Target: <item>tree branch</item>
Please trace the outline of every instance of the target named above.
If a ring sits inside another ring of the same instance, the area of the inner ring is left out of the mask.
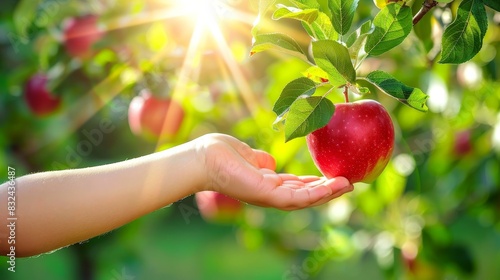
[[[425,1],[422,6],[422,7],[413,18],[413,25],[416,25],[430,10],[438,4],[438,2],[434,0],[425,0]]]

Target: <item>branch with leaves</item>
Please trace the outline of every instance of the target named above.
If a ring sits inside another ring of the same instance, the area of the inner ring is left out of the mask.
[[[401,44],[412,30],[414,25],[420,21],[438,2],[434,0],[425,0],[420,11],[413,15],[412,10],[405,2],[392,2],[383,7],[373,19],[364,22],[355,30],[351,31],[354,17],[358,7],[358,0],[328,0],[326,5],[314,0],[291,0],[292,6],[288,6],[286,1],[260,0],[259,18],[266,17],[272,11],[271,19],[275,20],[290,19],[299,21],[311,39],[312,61],[310,57],[292,37],[282,33],[263,33],[261,24],[256,23],[252,31],[254,41],[251,51],[251,55],[268,50],[277,50],[297,57],[313,65],[305,72],[303,77],[290,82],[283,90],[273,109],[278,116],[275,123],[284,123],[286,141],[306,135],[326,125],[334,113],[335,107],[325,95],[313,96],[318,87],[329,87],[328,94],[333,89],[343,89],[343,93],[346,97],[349,91],[359,94],[369,93],[369,89],[359,85],[358,81],[363,80],[373,85],[382,92],[419,111],[427,112],[426,100],[428,96],[419,89],[404,84],[388,73],[378,70],[370,73],[364,77],[358,76],[357,69],[362,65],[366,58],[380,56]],[[487,29],[487,17],[485,5],[497,10],[499,5],[496,0],[463,0],[458,7],[457,17],[444,31],[440,63],[461,63],[470,59],[478,53],[481,48],[483,39]],[[437,0],[441,2],[451,0]]]

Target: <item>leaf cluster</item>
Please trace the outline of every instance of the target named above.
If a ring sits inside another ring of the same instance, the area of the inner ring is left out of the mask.
[[[369,82],[388,95],[419,111],[427,111],[426,101],[428,96],[420,90],[403,84],[388,73],[378,70],[362,77],[357,74],[357,70],[368,57],[381,55],[402,43],[412,30],[412,9],[403,3],[391,3],[384,7],[374,18],[363,23],[355,30],[351,31],[355,14],[358,7],[358,0],[328,0],[326,7],[313,0],[292,0],[293,6],[267,0],[261,2],[260,17],[265,17],[272,6],[277,6],[271,16],[273,20],[290,19],[299,21],[311,39],[312,59],[292,37],[281,33],[263,33],[260,24],[255,24],[253,31],[254,41],[251,54],[267,50],[276,50],[290,54],[306,61],[312,65],[301,78],[291,81],[283,90],[273,109],[277,116],[275,124],[284,123],[286,141],[306,135],[326,125],[334,113],[335,107],[326,96],[334,89],[343,89],[347,99],[348,91],[360,94],[368,93],[369,89],[359,85],[357,81],[362,80]],[[327,94],[320,96],[314,96],[318,87],[328,87]]]

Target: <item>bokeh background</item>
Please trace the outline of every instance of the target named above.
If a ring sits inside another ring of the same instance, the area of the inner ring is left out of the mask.
[[[499,78],[500,52],[500,15],[488,8],[489,26],[482,50],[473,60],[461,65],[441,65],[434,62],[439,49],[439,26],[451,20],[458,1],[448,6],[443,5],[434,11],[437,19],[424,19],[401,46],[376,59],[369,59],[360,73],[382,68],[410,86],[419,87],[430,96],[428,113],[421,113],[403,105],[372,88],[372,94],[362,97],[379,100],[391,114],[396,130],[396,145],[390,164],[373,184],[356,184],[354,191],[321,207],[288,212],[246,205],[233,221],[221,223],[204,220],[191,196],[106,234],[52,253],[30,258],[16,259],[16,273],[8,272],[7,258],[0,256],[0,279],[496,279],[500,273],[500,86]],[[252,25],[258,13],[258,1],[223,0],[219,1],[115,0],[1,0],[0,5],[0,149],[1,182],[7,181],[7,166],[15,167],[17,177],[34,172],[93,166],[120,161],[171,147],[211,132],[227,133],[274,155],[280,172],[320,175],[313,163],[303,138],[284,143],[284,133],[271,128],[275,117],[271,109],[284,86],[310,66],[290,56],[273,52],[265,52],[250,56]],[[178,133],[167,139],[153,140],[131,133],[128,122],[128,104],[146,87],[159,96],[174,98],[181,103],[186,113]],[[83,58],[71,56],[64,48],[63,29],[69,18],[96,14],[103,35],[92,48],[92,54]],[[27,106],[23,92],[27,79],[36,73],[44,73],[54,80],[52,91],[62,98],[61,106],[49,116],[38,117]],[[104,135],[102,141],[83,154],[77,148],[87,139],[84,132],[96,129],[104,119],[116,128]],[[269,22],[269,30],[279,30],[292,35],[306,47],[309,39],[296,21]],[[355,25],[374,17],[378,10],[371,0],[360,0]],[[330,94],[333,102],[342,102],[342,94]],[[414,4],[417,10],[422,0]]]

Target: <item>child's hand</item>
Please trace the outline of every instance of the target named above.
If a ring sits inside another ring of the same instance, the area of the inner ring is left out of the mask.
[[[206,173],[206,184],[203,190],[211,190],[220,192],[240,200],[259,206],[273,207],[285,210],[293,210],[322,204],[353,190],[353,186],[343,177],[329,179],[313,176],[297,176],[289,174],[278,174],[274,171],[276,167],[275,159],[266,152],[252,149],[246,144],[230,136],[221,134],[209,134],[195,140],[197,156],[204,165]]]

